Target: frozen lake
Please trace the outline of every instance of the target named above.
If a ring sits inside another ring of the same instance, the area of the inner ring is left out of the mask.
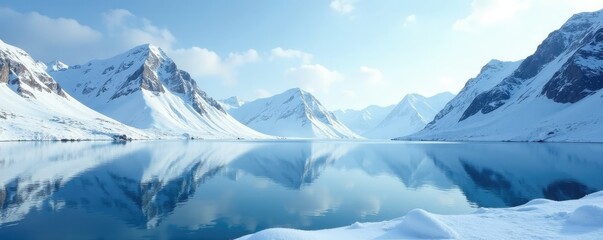
[[[575,199],[595,191],[603,190],[603,144],[503,143],[431,143],[311,141],[257,142],[233,141],[155,141],[118,144],[106,142],[47,143],[41,142],[0,142],[0,239],[230,239],[271,227],[289,227],[303,229],[321,229],[347,225],[357,222],[389,220],[403,215],[416,207],[435,213],[446,214],[470,213],[479,207],[503,207],[520,205],[534,198],[546,198],[556,200]]]

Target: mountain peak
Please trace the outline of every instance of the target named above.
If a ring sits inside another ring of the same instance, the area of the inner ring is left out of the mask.
[[[138,55],[147,56],[154,56],[162,58],[167,58],[167,56],[161,48],[155,45],[148,43],[147,44],[143,44],[135,47],[129,50],[124,54],[127,56],[140,56]]]
[[[54,79],[47,74],[44,63],[34,60],[27,52],[19,48],[3,42],[0,42],[0,83],[6,83],[16,92],[23,97],[30,98],[36,98],[36,92],[45,92],[58,94],[59,96],[66,97],[66,95]]]
[[[508,64],[516,62],[520,62],[518,61],[503,61],[496,59],[492,59],[485,65],[481,68],[480,73],[481,74],[483,74],[487,72],[488,71],[495,70],[499,70],[506,67]]]
[[[236,96],[232,96],[232,97],[227,98],[220,101],[223,108],[227,110],[240,107],[247,102],[244,102],[246,101],[240,99]]]
[[[400,103],[405,102],[416,102],[414,101],[425,99],[425,97],[424,96],[417,93],[410,93],[405,96],[404,97],[400,102]]]
[[[58,60],[54,60],[45,64],[46,66],[46,70],[49,71],[62,71],[68,69],[69,67],[68,65]]]
[[[381,122],[373,129],[365,133],[365,136],[372,138],[381,138],[390,139],[395,137],[414,133],[424,128],[446,104],[454,95],[445,91],[444,93],[440,93],[428,98],[416,93],[407,94]]]
[[[191,134],[186,136],[214,138],[220,136],[241,136],[245,137],[264,136],[242,125],[226,113],[223,107],[199,88],[195,80],[185,71],[178,69],[177,65],[157,46],[150,44],[143,44],[116,56],[102,60],[94,60],[82,65],[74,66],[64,71],[52,72],[53,75],[74,98],[97,111],[121,122],[137,128],[158,130],[166,133]]]
[[[590,23],[599,22],[603,22],[603,10],[597,10],[599,11],[589,12],[584,12],[575,14],[564,24],[562,28],[568,27],[576,24],[582,22],[582,23],[586,22]]]
[[[299,88],[292,88],[282,93],[266,98],[258,99],[254,101],[247,103],[239,108],[231,110],[232,115],[241,122],[254,129],[263,133],[277,136],[286,137],[323,138],[357,138],[358,136],[346,127],[313,96],[309,93]]]
[[[236,96],[232,96],[223,100],[225,102],[234,103],[238,103],[243,101]]]
[[[284,92],[284,94],[291,95],[306,95],[310,94],[306,91],[298,87],[294,87],[296,88],[292,88]]]

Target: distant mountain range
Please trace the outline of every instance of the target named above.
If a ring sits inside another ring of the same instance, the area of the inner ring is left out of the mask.
[[[520,62],[502,62],[494,60],[486,65],[477,77],[469,81],[459,94],[451,101],[446,106],[425,129],[404,139],[423,140],[474,140],[497,141],[603,141],[603,100],[603,10],[597,12],[576,14],[567,21],[560,29],[553,32],[539,45],[535,53]]]
[[[23,50],[0,41],[0,140],[109,140],[122,135],[136,139],[190,138],[213,139],[251,139],[277,137],[334,139],[372,138],[381,139],[466,141],[603,141],[603,108],[603,10],[597,12],[576,14],[559,29],[553,32],[543,41],[534,54],[521,61],[509,62],[493,60],[486,64],[475,78],[470,79],[458,95],[443,93],[428,98],[417,94],[408,94],[399,104],[385,107],[371,106],[361,110],[329,111],[311,94],[298,87],[270,97],[247,102],[233,97],[218,102],[203,92],[187,72],[182,70],[157,46],[145,44],[111,58],[70,66],[59,61],[44,63],[36,61]]]
[[[372,139],[389,139],[414,133],[423,129],[444,106],[448,101],[455,96],[451,93],[446,92],[438,94],[428,98],[418,94],[408,94],[396,105],[382,107],[373,105],[361,110],[340,110],[333,112],[339,119],[357,133],[364,137]]]
[[[374,105],[372,105],[360,110],[347,109],[345,110],[337,110],[333,112],[338,119],[352,130],[357,133],[364,136],[364,133],[374,128],[393,110],[396,105],[385,106],[385,107]]]
[[[446,93],[441,93],[428,98],[418,94],[407,94],[386,117],[374,128],[363,135],[369,138],[384,139],[391,139],[400,136],[411,134],[423,129],[428,123],[432,121],[434,117],[455,95],[451,93],[445,92]]]

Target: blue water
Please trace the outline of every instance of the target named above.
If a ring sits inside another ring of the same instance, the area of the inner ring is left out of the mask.
[[[348,225],[358,221],[381,221],[396,218],[415,208],[422,208],[435,213],[446,214],[470,213],[479,207],[503,207],[520,205],[534,198],[561,200],[578,198],[595,191],[603,190],[603,144],[483,143],[436,143],[301,141],[275,142],[157,141],[116,144],[104,142],[54,143],[27,142],[0,143],[0,239],[230,239],[271,227],[290,227],[304,229],[319,229]]]

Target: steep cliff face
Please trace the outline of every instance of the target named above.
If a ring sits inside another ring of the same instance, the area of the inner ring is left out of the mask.
[[[30,98],[35,98],[37,92],[53,93],[63,97],[67,97],[65,93],[53,78],[47,74],[45,70],[45,65],[32,59],[25,51],[0,41],[0,83],[5,83],[16,92],[23,97]]]
[[[220,104],[201,90],[194,79],[185,71],[178,69],[177,65],[157,46],[146,44],[134,48],[124,53],[105,60],[94,60],[82,65],[76,65],[64,70],[52,72],[53,76],[64,86],[66,91],[86,105],[127,125],[167,135],[182,135],[198,138],[257,138],[266,136],[254,131],[239,123],[227,113]]]
[[[549,35],[537,49],[535,53],[519,63],[506,63],[497,68],[491,68],[492,62],[488,64],[476,79],[469,81],[461,93],[446,106],[425,129],[410,137],[412,139],[518,141],[603,141],[602,132],[603,113],[593,110],[602,108],[603,84],[603,11],[577,14],[560,28]],[[475,84],[476,80],[480,83],[489,84]],[[493,71],[487,69],[501,69]]]
[[[519,89],[523,88],[531,83],[541,75],[548,75],[548,72],[542,72],[545,67],[554,61],[559,62],[566,62],[564,69],[568,69],[570,75],[577,78],[576,67],[571,67],[571,62],[581,58],[580,56],[571,57],[577,54],[582,56],[597,55],[597,50],[590,45],[597,45],[597,39],[601,39],[599,31],[603,26],[603,14],[600,10],[598,12],[578,14],[574,16],[558,30],[551,33],[539,46],[534,54],[525,59],[512,75],[507,77],[500,83],[492,89],[477,96],[465,111],[460,120],[460,122],[474,115],[479,112],[486,114],[491,112],[506,104],[511,97],[517,93]],[[580,99],[581,93],[575,93],[578,95],[570,98],[576,100]],[[564,71],[555,68],[555,73]],[[549,80],[557,82],[562,81],[548,78]],[[567,96],[562,98],[569,100]],[[593,65],[590,62],[586,65]],[[550,85],[560,85],[553,83]]]
[[[40,62],[36,61],[23,50],[0,41],[0,99],[0,140],[49,140],[72,139],[99,139],[110,140],[115,135],[126,135],[133,138],[148,138],[149,136],[135,129],[128,127],[93,110],[83,105],[66,93],[63,89],[45,70],[47,66]]]

